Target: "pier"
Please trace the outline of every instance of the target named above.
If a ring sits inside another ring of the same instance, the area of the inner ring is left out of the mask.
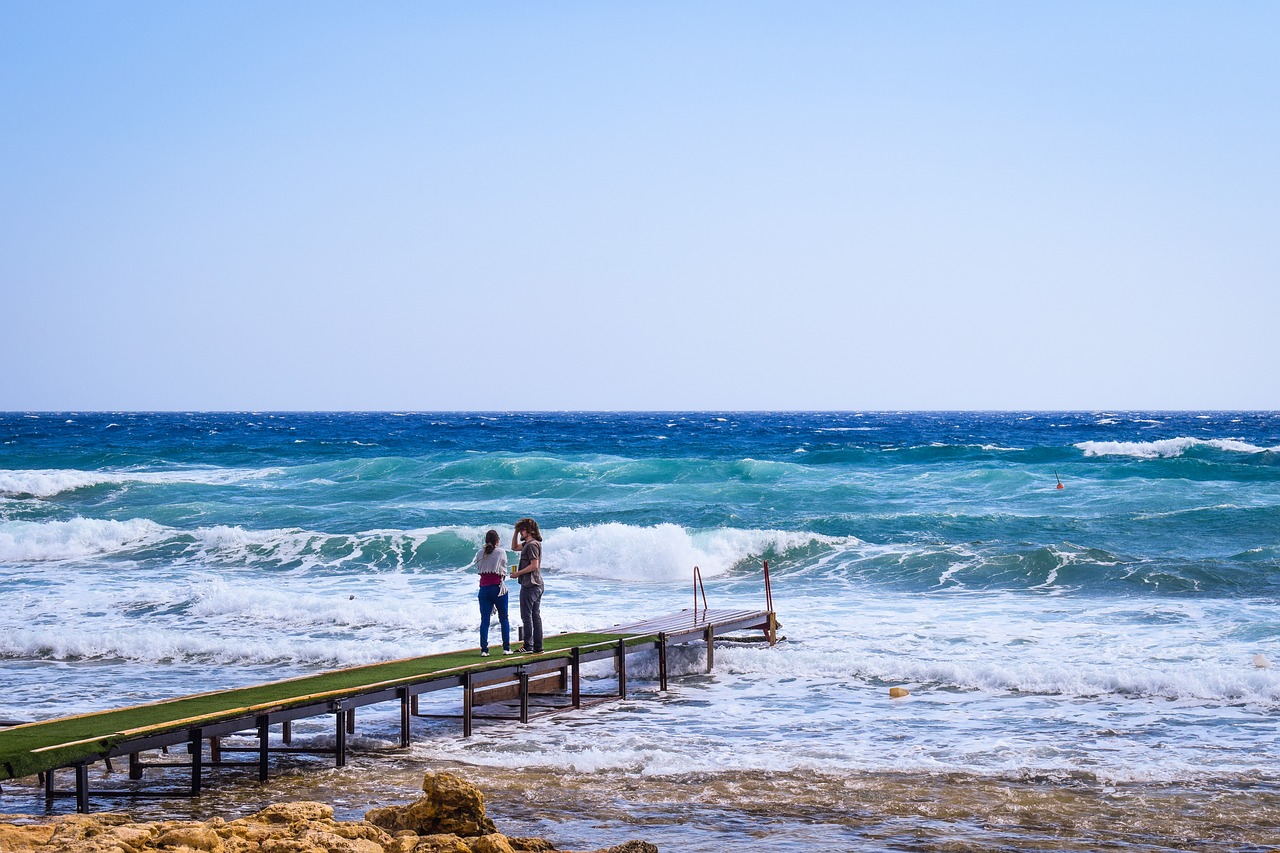
[[[43,786],[45,809],[51,810],[55,800],[75,798],[77,812],[89,812],[91,797],[199,796],[209,768],[256,768],[258,781],[268,781],[270,755],[294,752],[332,754],[337,768],[346,765],[348,736],[355,732],[356,709],[382,703],[400,704],[399,747],[410,746],[411,721],[418,713],[419,696],[451,689],[461,691],[460,716],[462,737],[470,737],[476,720],[500,718],[527,722],[537,714],[569,711],[593,703],[627,697],[627,657],[639,652],[657,651],[660,689],[667,690],[667,648],[671,644],[706,643],[707,672],[713,667],[715,637],[741,631],[763,631],[763,641],[776,642],[777,622],[770,597],[767,610],[713,610],[698,606],[695,580],[695,607],[678,613],[595,632],[548,636],[543,653],[480,659],[476,649],[416,657],[239,688],[202,693],[154,703],[0,728],[0,781],[38,776]],[[100,761],[113,771],[112,759],[127,761],[129,781],[139,782],[150,767],[188,769],[189,784],[150,791],[139,785],[90,791],[88,766]],[[332,716],[334,736],[332,747],[294,746],[290,725],[300,719]],[[617,692],[586,695],[582,690],[581,665],[611,659],[616,672]],[[184,746],[189,759],[181,763],[148,761],[149,753]],[[222,745],[222,737],[246,734],[258,740],[253,747]],[[58,778],[73,774],[74,788],[58,788]],[[234,754],[250,754],[235,761]]]

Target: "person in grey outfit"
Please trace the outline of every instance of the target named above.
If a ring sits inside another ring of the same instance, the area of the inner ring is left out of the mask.
[[[524,644],[518,651],[522,653],[538,653],[543,651],[543,630],[540,609],[544,586],[541,574],[542,538],[536,521],[531,518],[522,518],[516,523],[513,535],[511,549],[520,553],[519,564],[513,569],[512,576],[518,580],[520,587],[520,607]]]

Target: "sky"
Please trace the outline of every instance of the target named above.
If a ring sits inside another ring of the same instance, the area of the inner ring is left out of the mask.
[[[348,2],[0,0],[0,410],[547,410],[1280,409],[1280,63],[1278,2],[856,2]]]

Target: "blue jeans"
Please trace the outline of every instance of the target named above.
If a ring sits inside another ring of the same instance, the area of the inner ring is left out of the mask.
[[[480,634],[480,643],[482,651],[488,651],[488,636],[492,613],[496,605],[501,628],[503,650],[510,650],[510,629],[508,613],[508,603],[509,595],[499,595],[500,585],[479,587],[478,598],[481,617]]]

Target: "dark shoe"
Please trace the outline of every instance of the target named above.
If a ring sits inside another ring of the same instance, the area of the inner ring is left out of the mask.
[[[530,654],[535,653],[535,650],[527,646],[523,646],[516,650],[515,654]]]

